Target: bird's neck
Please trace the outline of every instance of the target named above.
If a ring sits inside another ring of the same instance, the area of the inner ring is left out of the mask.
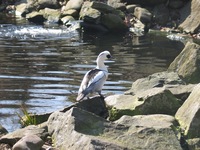
[[[97,69],[103,70],[107,71],[107,67],[105,66],[104,61],[98,58],[97,57],[96,63],[97,61]]]

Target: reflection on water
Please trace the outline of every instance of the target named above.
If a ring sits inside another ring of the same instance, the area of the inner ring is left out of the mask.
[[[30,37],[28,38],[22,38],[28,33],[24,33],[24,35],[12,37],[10,36],[0,37],[0,120],[0,124],[6,127],[10,131],[20,127],[18,122],[19,120],[16,114],[21,113],[20,109],[20,105],[25,104],[27,107],[29,112],[36,113],[42,113],[49,112],[60,109],[73,103],[81,81],[85,73],[96,65],[95,62],[97,55],[104,50],[109,50],[113,56],[113,60],[105,62],[109,67],[109,77],[102,91],[103,94],[118,94],[122,93],[131,87],[132,82],[139,78],[144,77],[153,73],[166,70],[169,64],[184,46],[178,42],[171,41],[163,36],[153,34],[149,34],[145,37],[139,37],[108,35],[96,35],[84,33],[80,34],[76,32],[59,36],[52,36],[52,31],[49,35],[49,32],[41,34],[39,38]],[[29,30],[31,32],[30,28],[26,26],[23,31]],[[41,33],[47,30],[40,27]],[[51,34],[50,38],[47,37]]]

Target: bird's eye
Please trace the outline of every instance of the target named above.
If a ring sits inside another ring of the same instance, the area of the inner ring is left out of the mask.
[[[111,58],[111,55],[107,55],[107,58]]]

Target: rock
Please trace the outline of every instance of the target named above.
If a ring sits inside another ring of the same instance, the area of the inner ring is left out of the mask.
[[[38,6],[36,7],[39,9],[49,8],[56,9],[60,8],[60,6],[58,2],[58,0],[37,0],[38,5],[37,3]]]
[[[1,124],[0,126],[0,137],[3,135],[7,134],[8,132]]]
[[[114,7],[112,8],[118,9],[124,11],[126,10],[126,6],[125,3],[122,3],[121,0],[108,0],[107,4],[110,6]]]
[[[45,8],[45,9],[38,11],[43,14],[43,16],[48,22],[55,23],[59,23],[60,19],[61,12],[60,11],[55,9]]]
[[[97,10],[90,7],[91,3],[92,2],[87,1],[85,2],[84,2],[82,7],[80,11],[79,18],[81,19],[85,22],[93,23],[98,24],[100,23],[100,18],[101,14],[100,11]]]
[[[12,148],[10,145],[2,143],[0,143],[0,150],[11,150]]]
[[[27,4],[26,3],[22,3],[18,5],[15,5],[16,9],[15,12],[16,16],[20,16],[25,17],[24,13],[25,14],[27,10],[26,8]]]
[[[118,32],[127,30],[128,28],[124,22],[121,18],[120,16],[113,14],[109,13],[111,14],[106,14],[101,17],[101,22],[105,27],[109,29],[109,31],[114,32]]]
[[[44,142],[41,138],[36,135],[30,135],[32,134],[28,135],[27,135],[23,137],[13,146],[12,150],[39,150],[41,149],[43,144],[44,144]]]
[[[170,65],[168,69],[168,71],[175,71],[179,74],[178,75],[182,77],[184,81],[185,81],[188,83],[199,83],[200,81],[200,77],[199,79],[200,73],[200,67],[199,63],[200,59],[200,46],[197,44],[189,42],[188,41],[184,48],[181,52]]]
[[[180,85],[172,86],[168,85],[170,86],[165,86],[165,90],[166,89],[170,90],[175,97],[179,99],[183,102],[187,99],[190,94],[195,86],[197,85],[195,84],[189,84],[187,85]]]
[[[67,16],[71,16],[75,18],[77,18],[79,13],[77,10],[73,9],[68,9],[70,10],[62,11],[61,14],[62,17]]]
[[[154,7],[153,14],[153,19],[157,24],[162,25],[166,25],[168,23],[169,19],[169,9],[163,4],[159,5],[158,5]]]
[[[133,4],[131,5],[126,5],[126,8],[129,13],[134,13],[135,8],[140,6]]]
[[[196,138],[192,139],[188,139],[187,141],[189,149],[190,150],[199,150],[200,148],[200,138]]]
[[[200,138],[200,127],[199,129],[200,123],[200,92],[199,94],[200,88],[200,84],[198,84],[193,90],[192,92],[187,99],[183,104],[178,110],[175,116],[184,132],[184,135],[188,137],[188,139],[196,138]]]
[[[5,135],[0,138],[0,143],[4,143],[8,144],[13,145],[23,137],[27,135],[36,135],[42,139],[45,139],[48,134],[47,131],[47,129],[38,127],[34,125],[31,125],[24,128],[20,129],[19,129],[13,132],[9,133]]]
[[[181,22],[179,26],[179,30],[180,29],[187,33],[193,33],[191,34],[197,33],[200,28],[200,24],[199,19],[200,21],[200,15],[199,11],[200,5],[199,0],[191,0],[193,1],[189,1],[181,11],[180,13],[182,17],[181,18]]]
[[[62,18],[61,19],[61,20],[63,24],[67,24],[68,22],[75,21],[75,19],[71,16],[66,16]]]
[[[147,9],[139,7],[136,7],[134,12],[134,16],[139,19],[142,23],[147,24],[147,23],[151,23],[152,17],[152,15]]]
[[[154,6],[160,4],[164,4],[168,1],[166,0],[123,0],[124,3],[131,4],[137,4],[149,6]]]
[[[133,95],[137,93],[137,92],[144,91],[148,89],[150,89],[156,87],[163,87],[167,86],[174,87],[172,86],[182,85],[186,83],[181,79],[177,73],[173,72],[160,72],[147,76],[149,77],[139,79],[134,82],[133,81],[132,87],[131,89],[125,92],[125,94],[131,94]]]
[[[110,109],[109,119],[111,120],[115,120],[119,118],[124,115],[132,115],[130,116],[137,115],[156,114],[165,114],[174,115],[180,106],[179,102],[178,101],[169,90],[165,90],[164,88],[153,88],[151,89],[139,92],[135,95],[134,96],[130,95],[117,95],[109,96],[105,99],[106,103]]]
[[[40,24],[44,22],[45,20],[45,19],[42,13],[38,12],[34,11],[36,12],[32,12],[26,15],[26,20],[27,18],[30,22],[39,23]]]
[[[89,99],[76,103],[73,105],[69,107],[65,108],[62,110],[61,111],[61,112],[65,112],[72,108],[72,107],[76,107],[89,112],[94,113],[94,114],[103,118],[107,118],[108,116],[108,111],[106,107],[106,105],[104,101],[105,100],[100,97],[94,97],[90,99]]]
[[[184,4],[185,3],[181,0],[172,0],[174,1],[169,1],[168,7],[173,9],[177,9],[181,8]]]
[[[177,150],[181,150],[180,145],[173,130],[174,126],[175,119],[172,117],[163,115],[153,116],[147,117],[149,116],[129,117],[125,117],[117,122],[117,121],[113,123],[106,120],[86,111],[73,107],[68,111],[64,113],[58,112],[53,113],[50,117],[48,121],[48,128],[51,135],[58,149],[81,149],[88,149],[92,150],[99,149],[114,149],[118,150],[127,149],[156,149]],[[154,122],[151,121],[154,120]]]
[[[66,5],[64,9],[65,10],[75,9],[76,10],[80,10],[84,1],[82,0],[69,0]]]

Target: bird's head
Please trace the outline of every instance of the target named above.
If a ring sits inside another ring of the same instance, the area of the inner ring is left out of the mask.
[[[112,57],[109,51],[104,51],[99,54],[97,59],[99,59],[103,60],[103,61],[111,58]]]

